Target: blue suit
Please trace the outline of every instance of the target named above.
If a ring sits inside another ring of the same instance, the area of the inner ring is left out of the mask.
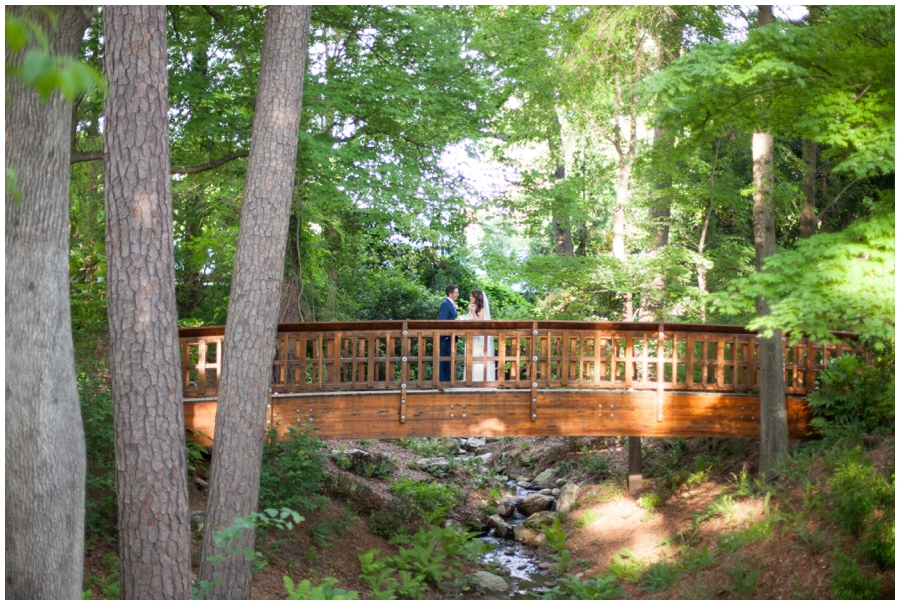
[[[453,303],[449,298],[445,298],[439,307],[439,320],[455,320],[457,317],[457,311]],[[451,361],[440,361],[439,366],[439,380],[445,382],[450,380],[451,372]],[[440,336],[440,353],[441,357],[449,357],[451,352],[451,338],[448,336]]]

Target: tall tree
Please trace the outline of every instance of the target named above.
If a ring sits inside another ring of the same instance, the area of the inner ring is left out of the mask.
[[[302,95],[307,56],[310,15],[310,6],[270,6],[267,11],[256,108],[226,328],[216,424],[216,441],[212,461],[209,494],[199,576],[202,581],[214,583],[209,598],[250,598],[252,563],[240,549],[253,548],[255,533],[249,530],[225,551],[213,542],[217,528],[231,526],[235,518],[256,512],[269,385],[288,225],[296,159]],[[225,554],[225,560],[217,566],[211,558],[215,554]]]
[[[191,594],[191,555],[189,510],[186,488],[186,463],[176,301],[169,154],[166,18],[165,6],[109,6],[104,9],[105,71],[111,91],[105,107],[106,125],[104,137],[107,280],[110,350],[115,440],[122,598],[128,599],[170,598],[189,599]]]
[[[15,170],[14,192],[8,177],[5,198],[6,212],[5,329],[6,381],[5,414],[6,452],[5,511],[6,599],[77,599],[81,597],[83,571],[85,443],[77,389],[70,315],[68,258],[69,250],[69,197],[71,109],[61,91],[54,92],[44,101],[30,85],[7,77],[7,99],[5,120],[7,176]],[[49,50],[57,56],[75,57],[84,32],[92,18],[92,7],[58,6],[35,10],[28,14],[49,38]],[[21,66],[32,45],[11,56],[7,38],[7,65]],[[23,16],[22,7],[10,8],[11,15]]]
[[[761,433],[759,469],[761,473],[770,473],[781,457],[788,453],[788,436],[781,332],[776,329],[772,336],[759,338],[760,427]],[[762,272],[765,259],[776,253],[776,237],[774,211],[774,140],[772,134],[765,132],[754,132],[752,139],[753,175],[753,220],[757,270]],[[758,27],[765,27],[774,21],[771,5],[759,5]],[[769,302],[760,295],[756,302],[758,316],[769,315]],[[761,97],[759,103],[766,103]]]

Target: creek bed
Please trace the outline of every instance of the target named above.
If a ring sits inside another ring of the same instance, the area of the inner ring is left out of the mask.
[[[483,556],[483,563],[497,563],[500,569],[508,571],[508,575],[503,575],[510,587],[508,596],[513,599],[537,598],[536,594],[547,590],[546,583],[555,583],[556,578],[548,570],[540,569],[535,559],[536,551],[533,547],[521,543],[511,538],[500,538],[495,535],[495,529],[491,529],[478,538],[491,547],[490,551]],[[515,496],[518,501],[529,493],[539,491],[522,488],[511,481],[507,484],[515,490]],[[518,510],[507,520],[511,527],[524,522],[525,517]]]

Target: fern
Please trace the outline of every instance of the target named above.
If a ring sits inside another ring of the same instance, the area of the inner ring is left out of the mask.
[[[293,582],[287,575],[283,577],[285,587],[288,593],[287,600],[358,600],[360,595],[355,591],[346,591],[342,589],[333,587],[339,582],[336,578],[330,577],[325,578],[322,585],[318,586],[312,586],[310,580],[303,580],[295,586]]]

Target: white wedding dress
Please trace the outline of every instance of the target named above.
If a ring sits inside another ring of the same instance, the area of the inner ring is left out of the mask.
[[[496,361],[488,361],[488,371],[486,380],[484,369],[485,367],[484,356],[494,356],[494,340],[493,336],[487,336],[487,348],[485,348],[485,335],[474,335],[472,342],[472,355],[473,359],[472,378],[473,382],[480,382],[496,380]],[[489,306],[487,295],[484,294],[483,320],[488,321],[491,319]],[[471,320],[477,320],[478,318],[472,315],[471,311],[460,319]]]

